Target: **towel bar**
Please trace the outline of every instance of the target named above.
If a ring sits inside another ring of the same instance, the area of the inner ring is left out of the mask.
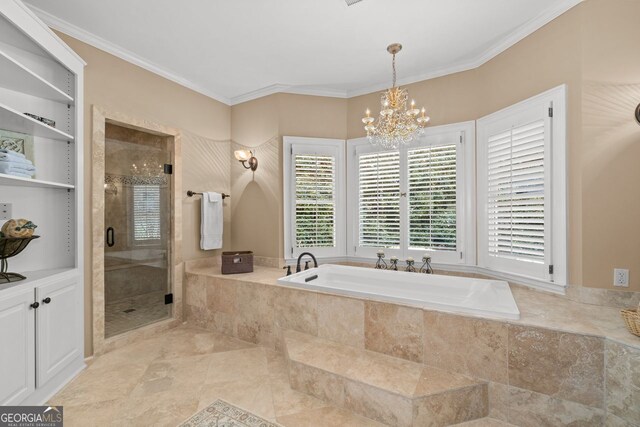
[[[204,194],[200,192],[196,192],[189,190],[187,192],[187,196],[190,197],[192,197],[196,195],[200,195]],[[222,193],[222,198],[223,200],[226,198],[230,198],[231,196],[224,193]]]

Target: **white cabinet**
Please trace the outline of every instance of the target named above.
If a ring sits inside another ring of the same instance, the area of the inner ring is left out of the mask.
[[[38,287],[35,291],[39,306],[36,311],[37,351],[37,384],[39,388],[49,381],[72,361],[81,355],[82,324],[77,321],[82,318],[82,302],[79,298],[78,286],[75,279],[65,279]]]
[[[0,292],[0,405],[15,405],[21,402],[35,390],[35,310],[30,306],[34,301],[34,294],[32,289],[26,289],[3,296]]]
[[[33,279],[17,283],[10,288],[0,289],[0,405],[15,405],[22,404],[41,405],[84,367],[82,334],[83,330],[82,320],[83,316],[81,282],[76,272],[58,271],[52,271],[47,277],[41,278],[34,274]]]

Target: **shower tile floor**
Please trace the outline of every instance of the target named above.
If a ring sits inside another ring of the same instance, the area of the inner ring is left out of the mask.
[[[107,338],[168,318],[170,315],[171,305],[164,305],[164,292],[160,291],[121,300],[111,303],[105,305],[105,335]]]

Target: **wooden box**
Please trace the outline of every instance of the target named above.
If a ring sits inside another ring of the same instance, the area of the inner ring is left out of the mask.
[[[253,251],[238,251],[236,252],[222,252],[221,274],[229,274],[248,273],[253,272]]]

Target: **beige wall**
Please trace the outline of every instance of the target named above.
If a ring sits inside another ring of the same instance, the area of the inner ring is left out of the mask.
[[[85,152],[85,200],[91,201],[91,106],[95,105],[132,116],[188,131],[188,135],[183,140],[183,184],[186,190],[191,186],[196,190],[206,189],[204,184],[200,189],[200,182],[213,182],[219,176],[226,176],[224,187],[228,189],[229,181],[228,177],[230,126],[230,107],[204,96],[63,34],[59,36],[87,62],[85,70],[84,136]],[[85,203],[85,354],[89,356],[92,352],[91,324],[92,320],[91,245],[91,204]],[[185,197],[183,208],[183,259],[190,259],[208,255],[199,250],[197,236],[199,228],[198,205]],[[215,156],[202,156],[203,151],[208,153],[220,149],[221,166],[208,167],[203,162]],[[201,137],[211,140],[227,141],[221,149],[216,146],[208,147]],[[197,177],[187,174],[189,170],[199,170],[214,176],[210,178],[205,175]],[[189,139],[198,143],[190,144]],[[228,224],[226,232],[231,232]]]
[[[583,67],[581,171],[582,189],[582,228],[583,282],[586,287],[611,287],[614,267],[630,268],[630,289],[640,291],[640,128],[633,118],[633,112],[640,101],[640,0],[597,0],[584,3],[582,32],[583,46],[582,63]]]
[[[231,247],[235,250],[252,250],[256,255],[273,258],[283,258],[282,136],[301,136],[346,139],[347,99],[285,94],[276,94],[233,106],[231,110],[231,122],[232,150],[243,148],[252,148],[259,161],[258,170],[254,173],[245,169],[237,161],[232,161],[231,168],[232,193],[237,196],[232,198],[231,219],[232,238]]]

